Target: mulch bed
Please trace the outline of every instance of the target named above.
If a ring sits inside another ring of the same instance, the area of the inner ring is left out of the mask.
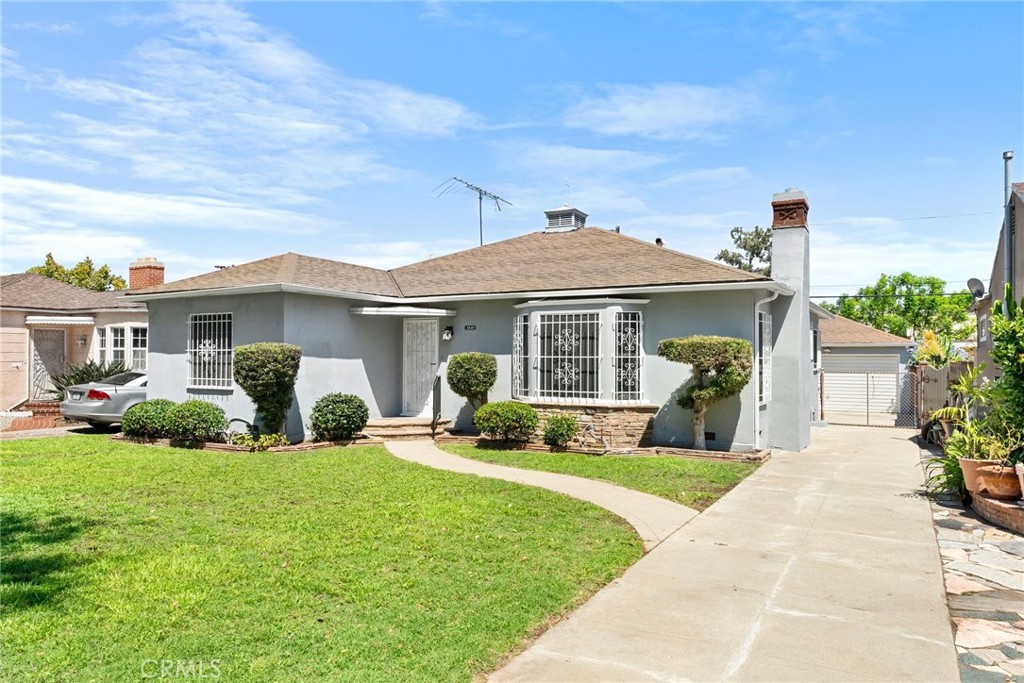
[[[585,448],[570,446],[563,449],[556,449],[543,444],[533,442],[525,444],[498,441],[475,435],[446,433],[435,437],[435,442],[439,444],[447,443],[472,445],[482,448],[501,450],[525,450],[539,452],[550,452],[573,453],[599,456],[604,455],[628,455],[640,457],[662,456],[666,455],[671,456],[721,461],[753,463],[761,464],[771,457],[771,450],[762,450],[749,452],[719,451],[706,451],[658,446],[641,448]]]
[[[152,439],[137,437],[129,437],[119,433],[110,437],[114,440],[144,445],[154,445],[228,452],[252,452],[257,451],[255,447],[213,442],[192,443],[168,439]],[[352,439],[341,441],[303,442],[286,446],[279,446],[265,449],[270,452],[301,452],[336,447],[379,445],[385,441],[378,438],[361,435]]]

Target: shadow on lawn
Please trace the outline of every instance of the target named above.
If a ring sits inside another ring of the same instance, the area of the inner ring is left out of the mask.
[[[76,571],[90,560],[78,552],[55,548],[77,537],[97,523],[65,515],[50,517],[44,515],[36,516],[3,511],[0,515],[0,587],[3,595],[3,608],[6,612],[59,603],[61,593],[74,584]]]

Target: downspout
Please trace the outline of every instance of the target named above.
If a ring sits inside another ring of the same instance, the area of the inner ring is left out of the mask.
[[[1013,280],[1013,242],[1011,232],[1012,186],[1012,159],[1014,155],[1013,151],[1006,151],[1003,154],[1004,166],[1005,201],[1004,206],[1003,240],[1004,258],[1004,283],[1014,287],[1014,293],[1018,295]],[[1002,292],[996,292],[995,296],[1000,296]]]
[[[776,290],[769,296],[755,301],[755,305],[753,311],[753,330],[755,361],[758,357],[759,349],[756,345],[758,340],[758,327],[759,323],[758,316],[759,310],[762,305],[772,302],[779,296],[780,292]],[[756,450],[759,446],[760,412],[760,405],[757,399],[757,389],[755,386],[754,393],[755,402],[754,409],[754,447]]]

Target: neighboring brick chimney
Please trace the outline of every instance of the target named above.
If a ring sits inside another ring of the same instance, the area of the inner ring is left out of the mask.
[[[129,290],[135,290],[163,284],[164,282],[164,264],[151,257],[141,257],[136,261],[129,265]]]
[[[801,227],[806,228],[809,209],[809,205],[806,195],[797,188],[787,188],[785,192],[774,194],[772,203],[773,211],[773,229],[778,228]]]

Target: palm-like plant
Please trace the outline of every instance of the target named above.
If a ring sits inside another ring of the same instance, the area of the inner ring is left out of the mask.
[[[970,424],[978,408],[987,405],[991,399],[989,389],[985,381],[978,382],[980,377],[985,368],[984,363],[968,369],[955,380],[949,387],[954,396],[954,404],[932,411],[930,418],[934,420],[946,420]]]
[[[66,387],[93,382],[97,382],[108,377],[130,370],[130,367],[121,362],[105,363],[100,363],[90,360],[84,363],[68,366],[65,371],[52,377],[50,381],[53,387],[50,392],[56,400],[62,400],[65,395]]]

